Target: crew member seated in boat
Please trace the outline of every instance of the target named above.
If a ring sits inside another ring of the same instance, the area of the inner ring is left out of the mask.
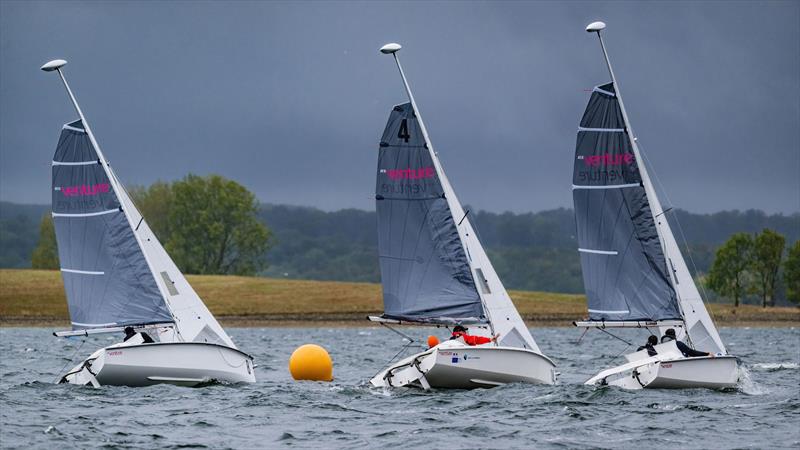
[[[671,341],[675,341],[677,347],[682,353],[685,357],[696,357],[707,356],[714,357],[714,354],[706,352],[695,350],[691,348],[687,345],[681,341],[677,340],[676,333],[674,329],[670,328],[671,329],[667,329],[664,335],[661,339],[661,343],[665,343]]]
[[[658,344],[658,338],[654,335],[650,335],[645,345],[639,347],[636,351],[647,350],[648,356],[653,356],[657,355],[657,351],[655,350],[654,346]]]
[[[145,332],[140,332],[138,333],[134,331],[133,327],[125,327],[124,331],[125,335],[123,342],[126,342],[137,335],[141,335],[141,343],[154,343],[155,341]]]
[[[491,338],[480,336],[473,336],[468,334],[467,328],[461,325],[456,325],[453,329],[451,340],[460,340],[466,344],[472,346],[480,345],[489,343],[497,341],[498,335],[496,335]]]

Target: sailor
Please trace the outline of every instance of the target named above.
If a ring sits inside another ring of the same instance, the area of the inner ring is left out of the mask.
[[[658,338],[654,335],[650,335],[645,345],[639,347],[636,351],[647,350],[648,356],[653,356],[657,355],[657,351],[655,350],[654,346],[658,344]]]
[[[661,339],[661,343],[665,343],[671,341],[675,341],[678,349],[686,357],[697,357],[706,356],[712,357],[716,356],[712,353],[695,350],[691,348],[687,345],[681,341],[677,340],[675,329],[671,328],[666,330],[664,335]]]
[[[453,329],[451,340],[459,340],[463,342],[468,345],[473,346],[485,344],[492,342],[496,342],[499,334],[489,338],[481,336],[473,336],[468,334],[467,328],[461,325],[456,325]]]
[[[155,341],[145,332],[140,332],[138,333],[134,331],[133,327],[128,326],[124,328],[125,337],[123,342],[126,342],[138,335],[141,339],[139,343],[154,343]]]

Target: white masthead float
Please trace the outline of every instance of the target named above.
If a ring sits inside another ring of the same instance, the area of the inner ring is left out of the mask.
[[[124,342],[100,349],[61,378],[61,382],[77,384],[141,386],[162,383],[192,386],[212,381],[237,382],[255,382],[252,357],[240,351],[206,307],[168,255],[136,208],[102,152],[63,74],[64,60],[54,60],[40,67],[46,72],[57,71],[80,119],[63,126],[52,164],[52,213],[58,245],[60,263],[73,330],[53,333],[63,337],[127,331],[129,335]],[[157,335],[155,343],[145,330]]]
[[[628,118],[619,88],[601,34],[605,27],[604,22],[592,22],[585,30],[598,35],[611,81],[594,89],[579,127],[573,177],[573,196],[581,261],[589,315],[586,321],[576,322],[576,326],[600,328],[644,328],[659,336],[669,329],[676,329],[677,339],[687,341],[690,354],[708,353],[708,356],[688,357],[672,341],[655,345],[655,357],[644,350],[625,355],[627,363],[601,372],[589,380],[586,384],[609,384],[631,389],[701,387],[722,388],[735,386],[738,380],[737,359],[728,354],[687,267],[657,196]]]
[[[381,47],[380,52],[394,56],[409,102],[393,107],[380,144],[376,191],[380,263],[384,303],[384,315],[369,318],[386,326],[405,324],[447,326],[467,324],[472,334],[497,338],[493,342],[478,346],[469,346],[458,340],[450,340],[388,366],[370,381],[375,386],[391,387],[406,386],[452,388],[490,387],[513,382],[553,384],[555,380],[554,363],[541,352],[505,290],[476,235],[468,215],[464,210],[446,176],[432,144],[397,55],[400,45],[392,43]]]

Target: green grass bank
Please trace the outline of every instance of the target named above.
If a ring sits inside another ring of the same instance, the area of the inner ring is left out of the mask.
[[[382,309],[380,284],[367,283],[330,282],[251,277],[226,276],[188,275],[189,281],[215,316],[226,326],[368,326],[365,316],[380,314]],[[69,327],[69,321],[61,274],[57,271],[1,269],[0,274],[0,326],[40,326]],[[530,325],[567,326],[574,320],[583,318],[586,312],[584,295],[559,294],[544,292],[510,291],[511,296],[521,314]],[[800,308],[790,307],[763,308],[753,305],[742,305],[736,310],[729,304],[711,304],[710,309],[718,324],[724,326],[800,326]]]

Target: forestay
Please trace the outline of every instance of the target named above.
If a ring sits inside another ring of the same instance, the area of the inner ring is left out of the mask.
[[[655,321],[682,318],[675,291],[673,287],[651,207],[642,182],[639,166],[618,101],[613,84],[609,83],[594,89],[580,124],[577,140],[573,176],[573,195],[580,255],[590,321]]]

